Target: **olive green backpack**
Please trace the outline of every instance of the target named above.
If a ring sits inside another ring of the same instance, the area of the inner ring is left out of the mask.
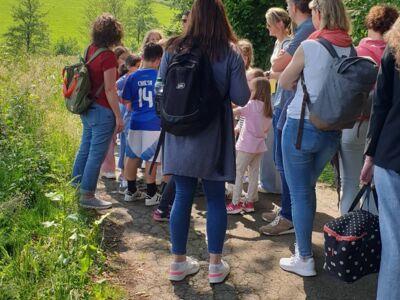
[[[85,52],[84,57],[80,57],[80,62],[76,64],[67,66],[62,70],[63,82],[63,94],[66,107],[71,113],[78,114],[84,113],[88,108],[98,97],[104,86],[104,82],[98,89],[94,97],[89,97],[91,86],[90,78],[88,68],[87,66],[102,53],[110,50],[106,48],[99,48],[86,63],[86,60],[89,47]]]

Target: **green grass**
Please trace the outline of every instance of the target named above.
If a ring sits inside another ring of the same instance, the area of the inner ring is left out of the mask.
[[[102,280],[102,270],[105,258],[100,245],[100,224],[96,217],[78,209],[75,191],[68,183],[74,158],[79,142],[81,127],[79,117],[68,113],[64,107],[60,91],[60,68],[70,62],[72,58],[56,57],[17,57],[5,55],[0,47],[0,250],[0,300],[30,299],[122,299],[122,293]]]
[[[88,37],[88,33],[85,29],[83,15],[87,4],[85,0],[71,0],[67,1],[47,0],[41,0],[43,7],[43,11],[48,13],[44,21],[49,25],[50,35],[50,40],[52,44],[61,38],[67,39],[72,38],[76,39],[79,43],[80,48],[87,43]],[[14,0],[0,0],[0,34],[1,36],[6,32],[8,27],[12,24],[11,12],[11,8],[18,2]],[[174,12],[168,5],[161,3],[154,3],[154,9],[156,18],[158,19],[162,27],[167,27],[172,19]]]

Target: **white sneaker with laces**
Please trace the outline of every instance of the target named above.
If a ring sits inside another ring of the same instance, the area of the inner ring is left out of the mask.
[[[208,277],[209,279],[209,283],[214,284],[221,283],[225,280],[228,275],[230,271],[230,267],[229,267],[228,263],[221,259],[221,263],[217,265],[214,265],[210,264],[209,267],[209,273]]]
[[[161,195],[157,193],[152,197],[151,197],[148,195],[146,195],[145,202],[145,206],[154,206],[159,204],[161,200]]]
[[[183,280],[186,276],[194,274],[198,272],[200,268],[199,262],[191,257],[187,256],[185,262],[179,263],[172,262],[170,266],[169,277],[170,282],[171,281],[179,281]]]
[[[305,258],[301,257],[297,251],[295,251],[296,253],[289,258],[281,258],[280,261],[280,267],[284,270],[288,272],[294,273],[301,276],[305,277],[309,277],[316,276],[315,263],[314,259],[313,257],[309,257]]]
[[[144,193],[138,190],[134,193],[133,193],[128,190],[126,190],[124,200],[126,202],[130,202],[137,201],[145,199],[147,195]]]

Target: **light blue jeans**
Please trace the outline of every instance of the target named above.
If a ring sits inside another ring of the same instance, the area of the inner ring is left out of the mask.
[[[341,192],[340,211],[342,216],[347,213],[356,196],[360,189],[360,175],[363,164],[363,160],[366,136],[369,122],[365,121],[360,125],[358,121],[352,129],[346,129],[342,131],[342,135],[340,147],[340,154],[339,164],[340,166]],[[377,214],[373,201],[370,201],[370,211]]]
[[[72,174],[74,184],[80,185],[80,193],[95,193],[97,182],[100,171],[101,165],[107,153],[115,127],[115,117],[111,109],[106,108],[95,103],[81,116],[83,127],[81,142],[75,161]]]
[[[265,141],[268,149],[263,155],[260,166],[260,183],[261,187],[268,191],[277,194],[281,194],[282,190],[280,175],[276,168],[273,157],[274,155],[274,131],[272,127],[268,133],[268,135]]]
[[[316,183],[325,166],[330,160],[338,149],[341,135],[341,131],[322,131],[315,128],[309,120],[305,120],[301,149],[297,150],[295,146],[298,130],[299,120],[288,118],[283,131],[282,142],[283,160],[286,177],[292,201],[292,215],[296,238],[299,252],[302,257],[308,257],[312,256],[312,235],[313,223],[316,210],[316,195],[315,191]]]
[[[382,245],[382,249],[380,269],[378,283],[378,291],[377,300],[385,300],[400,299],[400,229],[400,220],[399,216],[400,208],[400,174],[393,171],[375,166],[374,171],[374,179],[378,195],[379,213],[380,230]]]

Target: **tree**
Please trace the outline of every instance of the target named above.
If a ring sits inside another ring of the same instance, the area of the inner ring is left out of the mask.
[[[94,21],[96,17],[105,12],[112,14],[118,21],[124,22],[126,17],[126,0],[87,0],[85,11],[85,26],[89,26]]]
[[[139,48],[146,32],[149,30],[154,29],[159,27],[159,23],[157,19],[154,15],[153,4],[154,0],[135,0],[135,1],[132,7],[128,8],[126,27],[125,34],[129,43],[132,48],[139,50]]]
[[[11,12],[14,26],[9,27],[5,35],[6,41],[8,46],[17,49],[25,50],[26,52],[33,53],[37,52],[42,49],[47,47],[49,43],[48,26],[43,20],[47,13],[41,12],[41,3],[37,0],[20,0],[17,6],[13,7]]]
[[[265,68],[269,65],[269,61],[274,45],[275,38],[269,37],[266,27],[265,14],[270,7],[286,7],[286,0],[246,0],[242,1],[232,0],[223,0],[224,4],[231,23],[235,31],[240,38],[246,38],[252,42],[254,48],[255,58],[255,66]]]

